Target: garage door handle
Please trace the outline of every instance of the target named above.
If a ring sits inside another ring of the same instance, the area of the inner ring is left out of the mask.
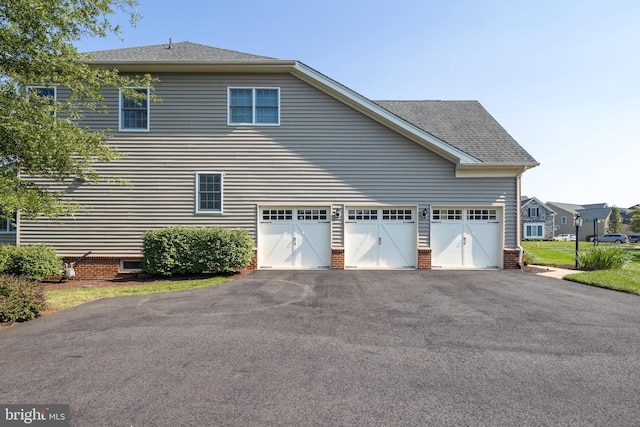
[[[297,238],[295,237],[293,237],[293,245],[295,246],[297,243],[296,244]]]
[[[463,237],[463,245],[466,245],[467,238],[465,237]]]

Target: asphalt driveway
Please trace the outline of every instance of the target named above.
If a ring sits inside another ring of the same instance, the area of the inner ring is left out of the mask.
[[[73,426],[350,425],[637,425],[640,415],[640,297],[516,271],[380,271],[259,272],[221,286],[171,294],[101,300],[0,331],[0,403],[70,404]]]

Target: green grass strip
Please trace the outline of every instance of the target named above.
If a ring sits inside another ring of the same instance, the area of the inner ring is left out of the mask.
[[[564,279],[589,285],[626,292],[640,296],[640,267],[634,266],[626,268],[610,270],[605,270],[591,271],[573,274],[564,277]]]
[[[56,311],[72,307],[98,299],[124,296],[143,295],[174,292],[201,288],[221,284],[229,281],[229,277],[219,276],[205,279],[174,281],[152,282],[148,284],[138,285],[95,288],[89,287],[85,287],[56,290],[50,290],[45,293],[47,300],[47,310]]]

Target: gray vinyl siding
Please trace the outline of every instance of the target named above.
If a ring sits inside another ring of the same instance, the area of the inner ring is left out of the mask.
[[[275,205],[319,205],[336,208],[352,205],[393,205],[426,207],[436,205],[485,206],[496,205],[505,208],[505,247],[516,247],[516,178],[454,178],[455,165],[290,75],[187,75],[161,74],[155,88],[162,101],[151,103],[150,132],[118,132],[118,94],[116,90],[105,91],[110,114],[92,115],[84,124],[100,129],[110,128],[113,132],[112,144],[127,156],[99,169],[102,175],[127,179],[130,187],[111,184],[69,186],[68,193],[88,208],[71,219],[57,223],[43,218],[37,222],[22,220],[20,244],[46,243],[56,248],[61,255],[78,255],[90,250],[96,255],[128,256],[140,254],[142,232],[173,225],[245,228],[256,236],[256,206]],[[227,126],[227,91],[227,87],[279,87],[281,96],[280,126]],[[195,176],[196,172],[219,172],[224,174],[224,212],[220,214],[195,214]],[[332,247],[343,247],[343,218],[333,219]],[[419,246],[428,247],[429,223],[419,213]]]

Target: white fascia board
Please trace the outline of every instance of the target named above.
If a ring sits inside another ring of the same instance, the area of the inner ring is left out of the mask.
[[[473,164],[482,165],[481,161],[454,147],[391,113],[365,97],[298,61],[293,68],[292,74],[315,87],[343,102],[384,125],[457,164]]]

